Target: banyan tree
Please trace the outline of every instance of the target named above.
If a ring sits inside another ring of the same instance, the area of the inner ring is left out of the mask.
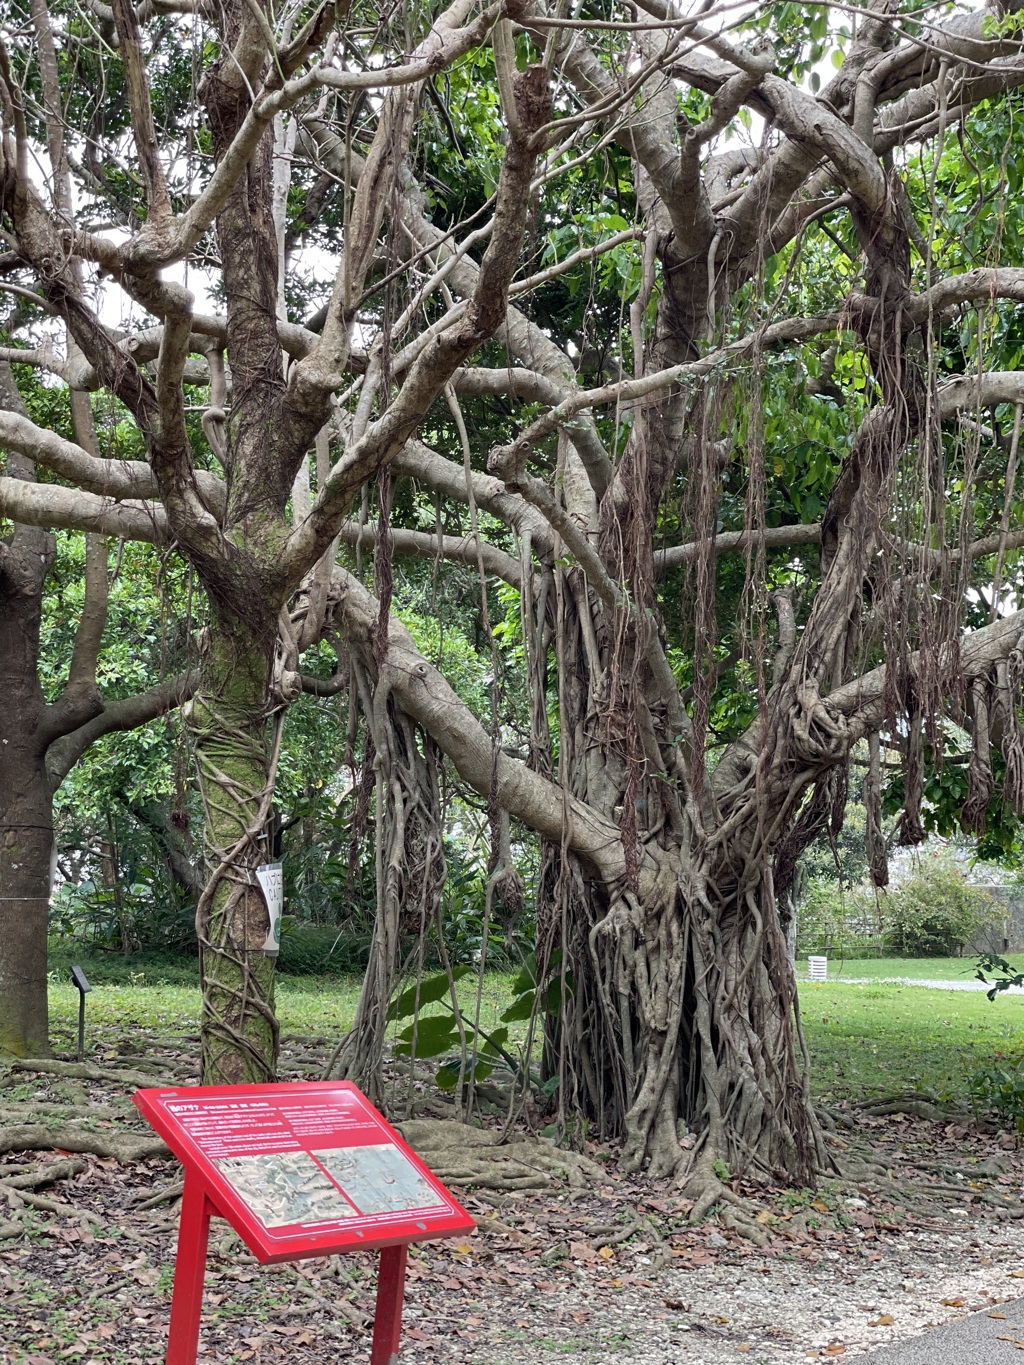
[[[881,779],[902,764],[901,841],[921,840],[925,778],[955,745],[968,766],[964,826],[978,831],[996,803],[1024,804],[1018,591],[1021,243],[1017,133],[1024,62],[1019,5],[801,5],[473,3],[380,7],[231,0],[51,4],[13,5],[3,25],[0,288],[20,305],[3,357],[116,403],[138,449],[95,453],[15,412],[0,413],[0,446],[46,474],[30,483],[13,463],[0,480],[0,516],[164,544],[189,561],[209,600],[198,688],[187,712],[206,815],[208,885],[200,903],[206,1080],[274,1075],[273,972],[252,868],[265,859],[278,744],[299,692],[348,692],[363,759],[362,829],[377,836],[378,929],[356,1031],[339,1048],[338,1065],[366,1078],[378,1065],[404,937],[435,924],[444,869],[439,763],[482,797],[493,835],[488,896],[496,904],[520,899],[509,819],[541,839],[535,946],[540,974],[562,986],[544,1025],[548,1091],[561,1125],[622,1139],[625,1166],[687,1176],[704,1200],[720,1197],[715,1164],[810,1185],[829,1161],[812,1110],[785,924],[793,870],[805,846],[842,821],[851,758],[863,765],[871,870],[885,882]],[[503,734],[498,700],[481,719],[398,619],[408,555],[476,583],[483,636],[505,586],[519,601],[517,648],[498,660],[529,722]],[[73,203],[58,203],[34,156],[54,130],[36,90],[47,52],[55,51]],[[325,638],[338,652],[333,679],[304,672],[302,651]]]

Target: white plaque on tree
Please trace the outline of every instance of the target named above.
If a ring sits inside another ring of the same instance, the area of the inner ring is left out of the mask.
[[[255,870],[269,914],[269,930],[266,940],[262,946],[262,951],[268,954],[278,954],[280,947],[280,932],[283,909],[283,864],[278,862],[258,866]]]

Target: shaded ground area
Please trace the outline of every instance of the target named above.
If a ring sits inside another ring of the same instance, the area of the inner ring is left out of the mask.
[[[846,1210],[859,1220],[842,1229],[838,1208],[820,1214],[820,1228],[783,1215],[766,1249],[758,1249],[712,1224],[688,1230],[679,1202],[638,1182],[613,1181],[595,1193],[522,1195],[497,1201],[468,1198],[482,1230],[467,1241],[421,1248],[411,1259],[403,1357],[411,1360],[551,1364],[557,1360],[723,1363],[739,1357],[766,1363],[856,1353],[1018,1294],[1024,1269],[1024,1239],[1019,1224],[976,1224],[969,1205],[946,1220],[911,1219],[883,1207]],[[65,1360],[106,1365],[158,1365],[166,1339],[176,1221],[166,1208],[139,1212],[137,1200],[174,1174],[166,1161],[119,1169],[110,1161],[94,1161],[59,1193],[68,1210],[36,1217],[31,1234],[0,1254],[0,1341],[5,1365],[48,1365]],[[337,1257],[293,1267],[260,1268],[223,1224],[215,1224],[200,1359],[221,1362],[286,1360],[304,1365],[368,1358],[374,1268],[370,1256]],[[18,1165],[7,1162],[0,1180]]]
[[[829,1118],[835,1157],[867,1162],[861,1183],[827,1183],[817,1193],[734,1186],[757,1200],[766,1243],[758,1248],[714,1219],[694,1228],[686,1219],[691,1205],[661,1184],[615,1175],[613,1150],[587,1149],[594,1175],[581,1189],[553,1176],[557,1160],[538,1168],[538,1189],[503,1194],[486,1189],[460,1191],[481,1227],[471,1239],[419,1248],[411,1258],[403,1360],[548,1365],[567,1359],[648,1364],[724,1365],[741,1359],[765,1365],[862,1353],[1016,1296],[1024,1283],[1023,1167],[1013,1137],[957,1122],[927,1122],[902,1111],[874,1114],[837,1100]],[[0,1156],[0,1222],[17,1228],[0,1242],[0,1362],[7,1365],[159,1365],[165,1348],[175,1243],[178,1167],[162,1157],[121,1166],[114,1158],[27,1151]],[[288,1267],[261,1268],[222,1222],[214,1229],[200,1360],[315,1365],[368,1359],[375,1268],[372,1256],[345,1256]],[[133,1030],[89,1064],[100,1078],[10,1069],[0,1083],[0,1146],[28,1111],[53,1123],[53,1143],[72,1130],[146,1140],[127,1098],[138,1074],[188,1080],[194,1073],[195,1037]],[[285,1043],[283,1074],[301,1080],[322,1067],[329,1039],[289,1036]]]

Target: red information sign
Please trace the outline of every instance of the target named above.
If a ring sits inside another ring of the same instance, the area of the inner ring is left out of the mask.
[[[191,1365],[195,1361],[209,1219],[213,1214],[225,1217],[263,1264],[371,1247],[382,1247],[372,1365],[388,1365],[397,1358],[407,1244],[469,1232],[475,1223],[357,1088],[347,1081],[141,1090],[134,1095],[136,1106],[184,1164],[186,1173],[167,1365]]]

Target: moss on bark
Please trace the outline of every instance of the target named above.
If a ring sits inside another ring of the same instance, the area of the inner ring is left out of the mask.
[[[270,681],[274,641],[222,613],[211,626],[211,644],[204,670],[204,685],[192,704],[190,719],[205,815],[204,835],[209,880],[197,910],[197,929],[202,955],[203,1002],[202,1023],[202,1079],[206,1084],[233,1084],[274,1080],[276,1072],[278,1029],[274,1008],[274,959],[261,951],[269,929],[268,913],[254,870],[270,859],[266,833],[276,757],[270,735]]]

